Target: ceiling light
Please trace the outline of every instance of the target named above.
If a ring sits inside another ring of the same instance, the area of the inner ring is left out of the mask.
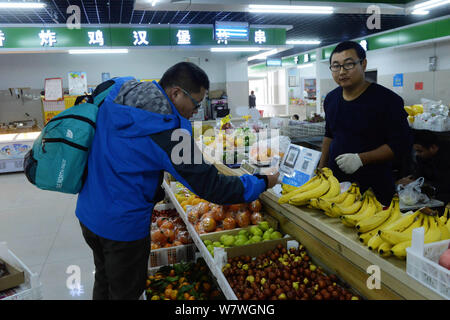
[[[280,13],[293,14],[297,13],[312,14],[333,14],[333,7],[327,6],[301,6],[279,5],[254,5],[250,4],[247,11],[254,13]]]
[[[153,0],[152,3],[152,7],[154,7],[156,5],[157,1],[158,0]]]
[[[313,63],[307,63],[309,64],[305,64],[297,66],[298,69],[307,68],[308,67],[312,67],[313,65]]]
[[[248,61],[256,60],[257,59],[265,59],[269,56],[277,53],[278,51],[277,49],[273,49],[273,50],[268,51],[260,54],[248,57]]]
[[[411,14],[416,15],[425,15],[429,14],[429,11],[416,10],[412,12],[411,13]]]
[[[0,2],[0,9],[39,9],[47,7],[45,6],[47,5],[43,3],[29,2]]]
[[[450,0],[429,0],[431,1],[426,1],[422,3],[415,5],[412,7],[413,11],[424,11],[429,9],[447,4],[449,4],[450,2]]]
[[[128,53],[128,49],[75,49],[73,50],[69,50],[69,54],[104,54],[123,53]]]
[[[288,40],[287,39],[286,44],[291,45],[317,45],[321,43],[321,41],[319,40]]]
[[[255,52],[263,50],[262,48],[252,47],[225,47],[221,48],[211,48],[210,51],[213,52]]]

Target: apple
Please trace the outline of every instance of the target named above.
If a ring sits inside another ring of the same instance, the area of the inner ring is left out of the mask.
[[[258,227],[263,231],[265,231],[269,230],[270,227],[268,222],[267,221],[263,221],[259,223]]]
[[[282,234],[280,232],[276,231],[274,232],[270,235],[270,236],[272,240],[279,239],[283,238],[282,237]]]
[[[250,228],[250,232],[255,236],[261,236],[263,235],[263,231],[257,226],[253,226]]]

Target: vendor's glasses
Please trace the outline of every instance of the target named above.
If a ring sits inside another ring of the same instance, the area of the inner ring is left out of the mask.
[[[362,63],[362,61],[361,59],[355,62],[347,62],[341,65],[336,63],[337,64],[334,64],[330,65],[329,69],[333,72],[339,72],[341,68],[341,67],[345,69],[343,70],[351,70],[355,68],[355,67],[358,63]]]
[[[182,88],[180,88],[185,95],[190,98],[190,99],[194,105],[194,110],[195,110],[201,107],[201,101],[199,102],[194,99],[187,91]]]

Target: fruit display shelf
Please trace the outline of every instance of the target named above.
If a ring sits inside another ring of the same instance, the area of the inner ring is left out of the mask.
[[[164,179],[163,187],[179,214],[185,223],[188,231],[194,243],[198,249],[200,254],[203,258],[211,271],[224,295],[227,300],[237,300],[237,298],[233,291],[229,285],[224,275],[211,255],[205,245],[201,239],[199,234],[195,231],[194,226],[188,221],[187,216],[185,212],[177,200],[169,184]]]
[[[279,205],[278,200],[279,196],[270,190],[261,194],[260,199],[267,213],[279,221],[281,232],[289,234],[308,248],[312,255],[368,299],[394,300],[398,299],[427,300],[439,300],[443,298],[408,275],[406,271],[406,262],[392,257],[384,258],[373,252],[359,242],[356,231],[346,227],[336,219],[330,218],[317,210],[285,204]],[[230,169],[219,163],[215,165],[220,172],[227,175],[241,175],[245,173],[240,169]],[[369,283],[375,276],[371,270],[380,270],[380,289],[373,289]]]

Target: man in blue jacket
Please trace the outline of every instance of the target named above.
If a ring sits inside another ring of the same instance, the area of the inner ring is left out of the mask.
[[[150,249],[150,236],[151,214],[155,203],[163,199],[164,193],[161,187],[164,171],[168,172],[198,196],[211,202],[219,204],[246,203],[257,199],[260,194],[277,183],[278,174],[267,176],[246,175],[235,177],[221,175],[213,165],[206,164],[192,137],[192,128],[189,119],[195,113],[209,88],[209,80],[204,71],[192,63],[181,62],[166,71],[160,82],[139,82],[132,78],[117,78],[110,81],[111,90],[98,111],[96,132],[88,160],[88,174],[78,198],[76,214],[80,222],[84,238],[93,251],[95,267],[95,278],[93,299],[138,299],[145,289]],[[184,147],[189,144],[190,150],[179,152],[180,137]]]

